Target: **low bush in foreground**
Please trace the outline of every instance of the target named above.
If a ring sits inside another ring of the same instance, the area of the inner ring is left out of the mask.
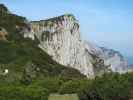
[[[79,95],[80,99],[81,100],[131,100],[129,99],[133,98],[133,73],[129,73],[121,75],[116,73],[117,74],[107,74],[101,77],[97,77],[93,80],[81,79],[65,79],[62,77],[47,77],[43,80],[33,80],[31,84],[27,85],[22,84],[24,83],[19,82],[11,83],[1,82],[0,85],[0,100],[47,100],[47,99],[49,95],[54,93],[59,94],[71,94],[76,93]]]

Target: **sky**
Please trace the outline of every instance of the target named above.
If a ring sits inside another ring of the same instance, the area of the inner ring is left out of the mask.
[[[125,57],[129,58],[133,58],[133,11],[133,0],[0,0],[0,3],[4,3],[10,10],[11,11],[17,14],[27,17],[28,20],[38,20],[45,19],[65,14],[67,13],[74,14],[77,19],[79,20],[82,39],[85,40],[93,42],[100,46],[102,46],[116,50],[121,52]]]

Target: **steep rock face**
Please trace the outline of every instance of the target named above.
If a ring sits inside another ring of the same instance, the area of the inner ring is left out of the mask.
[[[120,54],[120,52],[110,49],[108,49],[104,47],[99,47],[96,45],[92,43],[86,42],[85,45],[89,52],[90,52],[95,55],[96,55],[102,59],[104,60],[104,64],[107,66],[110,65],[110,69],[114,72],[124,73],[128,71],[128,63],[126,59],[121,55],[123,54]]]
[[[53,59],[61,64],[72,67],[79,70],[79,71],[85,75],[90,78],[92,78],[97,75],[99,75],[99,72],[102,73],[105,71],[109,71],[112,67],[109,66],[110,64],[109,62],[105,67],[104,60],[103,60],[105,57],[102,58],[100,54],[103,54],[102,49],[95,46],[90,43],[87,43],[81,40],[80,35],[79,25],[77,20],[76,20],[74,16],[69,14],[70,15],[65,15],[53,18],[47,20],[35,21],[31,22],[30,25],[31,29],[30,32],[25,32],[24,35],[25,38],[28,37],[34,40],[36,36],[40,43],[39,46],[41,48],[45,51],[50,55],[51,55]],[[111,64],[112,66],[113,66],[112,61]],[[99,55],[96,54],[98,53]]]
[[[76,20],[74,16],[70,15],[65,15],[63,16],[62,16],[48,20],[41,21],[37,22],[31,22],[31,33],[25,35],[25,37],[30,37],[33,39],[34,39],[34,35],[37,37],[40,42],[39,47],[46,51],[49,55],[51,55],[53,59],[61,64],[72,67],[76,69],[81,70],[79,71],[89,77],[93,77],[94,75],[93,67],[90,61],[92,58],[89,54],[85,47],[84,47],[83,43],[80,39],[80,34],[78,21]]]
[[[128,68],[128,64],[125,58],[117,51],[110,49],[106,49],[108,48],[101,47],[102,53],[98,55],[105,60],[105,64],[110,64],[111,66],[112,71],[115,72],[123,73],[127,72]]]

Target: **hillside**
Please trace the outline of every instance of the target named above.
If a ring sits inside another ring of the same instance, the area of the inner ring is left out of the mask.
[[[49,76],[67,76],[70,78],[74,77],[76,78],[81,77],[85,77],[79,73],[77,70],[61,65],[52,60],[50,56],[39,48],[37,46],[38,43],[37,40],[31,41],[33,40],[28,39],[24,39],[21,33],[23,30],[28,29],[28,26],[26,18],[13,14],[7,12],[9,12],[6,7],[4,5],[0,5],[0,9],[6,9],[7,10],[0,10],[3,12],[1,13],[0,14],[0,27],[6,30],[7,32],[6,40],[1,40],[0,43],[0,69],[4,71],[6,69],[8,69],[9,73],[6,75],[6,79],[13,81],[14,80],[21,80],[25,77],[37,79],[42,78]]]
[[[68,95],[74,94],[80,98],[80,100],[131,100],[133,97],[133,73],[124,73],[126,74],[112,73],[104,74],[100,77],[97,76],[93,79],[88,79],[77,70],[72,68],[69,66],[65,66],[60,64],[53,60],[52,56],[51,56],[46,52],[39,47],[38,46],[40,43],[37,36],[34,36],[34,39],[24,38],[23,36],[25,32],[29,32],[31,31],[30,24],[25,18],[12,13],[2,4],[0,4],[0,100],[48,100],[48,98],[51,94]],[[95,55],[89,54],[93,60],[93,65],[95,68],[95,73],[99,73],[99,71],[104,71],[105,66],[106,67],[101,59]],[[56,19],[60,20],[60,17],[56,17]],[[44,36],[49,34],[44,32]],[[54,17],[51,21],[55,21]],[[44,41],[46,39],[43,37]],[[71,15],[66,15],[69,16]],[[50,20],[45,20],[48,21]],[[30,33],[30,35],[32,37]]]

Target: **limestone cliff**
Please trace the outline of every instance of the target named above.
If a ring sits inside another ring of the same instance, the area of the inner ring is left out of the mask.
[[[66,15],[65,15],[49,19],[48,20],[34,21],[30,23],[30,33],[29,31],[24,33],[24,38],[28,37],[34,40],[36,36],[40,43],[39,46],[41,48],[45,51],[50,55],[51,55],[53,59],[63,65],[69,66],[79,70],[79,71],[85,75],[89,78],[93,78],[95,76],[100,74],[111,70],[114,71],[111,66],[115,65],[112,63],[114,62],[110,62],[105,65],[104,63],[106,62],[105,56],[102,57],[99,53],[99,55],[95,54],[98,53],[100,49],[100,51],[102,55],[104,54],[101,48],[96,47],[90,43],[87,43],[81,40],[80,33],[79,24],[75,17],[72,15],[70,14]],[[96,52],[93,51],[96,49]]]
[[[104,60],[104,64],[106,65],[110,65],[110,69],[114,72],[124,73],[128,71],[128,64],[127,60],[123,57],[121,53],[112,49],[108,49],[104,47],[99,47],[96,45],[91,43],[91,44],[87,42],[86,44],[87,46],[86,47],[88,48],[89,52],[90,52],[95,55],[96,55],[102,59]]]
[[[128,68],[128,63],[124,57],[121,55],[123,54],[121,54],[117,51],[110,49],[109,49],[102,47],[101,50],[102,48],[102,52],[99,56],[105,60],[105,64],[111,64],[111,68],[113,72],[116,72],[123,73],[127,72]]]

